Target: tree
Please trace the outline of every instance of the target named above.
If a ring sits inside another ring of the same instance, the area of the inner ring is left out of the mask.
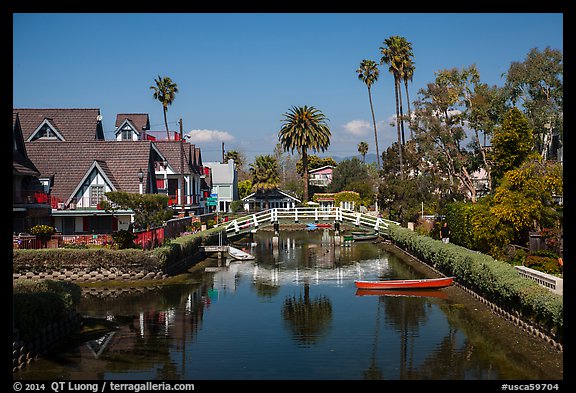
[[[246,162],[244,154],[236,150],[230,150],[225,152],[224,159],[224,163],[228,163],[228,160],[233,160],[235,164],[238,175],[239,180],[246,180],[246,176],[244,175],[245,169],[245,162]]]
[[[105,210],[128,209],[134,211],[134,227],[139,229],[146,230],[157,227],[163,226],[167,221],[173,217],[173,211],[168,205],[169,196],[162,194],[138,194],[116,191],[112,191],[105,194],[107,198],[102,203]]]
[[[487,134],[491,135],[494,129],[502,120],[505,110],[505,104],[502,98],[502,90],[496,87],[490,88],[485,84],[480,82],[480,75],[475,65],[459,69],[455,68],[440,71],[436,73],[438,83],[447,89],[450,104],[453,108],[453,119],[466,125],[474,131],[470,145],[478,157],[472,156],[469,166],[470,170],[474,171],[481,168],[485,170],[488,181],[488,191],[491,192],[491,166],[487,157],[486,144],[480,141],[479,132],[483,131],[485,140]]]
[[[412,119],[410,103],[408,87],[408,82],[412,82],[413,78],[413,74],[415,69],[414,63],[410,57],[405,60],[403,78],[406,94],[406,99],[408,107],[408,119],[410,131],[410,137],[413,138]]]
[[[357,157],[353,157],[353,158],[341,161],[336,167],[333,172],[332,181],[328,189],[332,192],[347,191],[350,184],[357,181],[362,182],[367,182],[370,180],[367,168]]]
[[[401,177],[404,178],[403,161],[403,156],[402,151],[404,142],[404,138],[401,132],[401,120],[402,116],[401,109],[402,102],[401,95],[400,83],[405,74],[404,68],[407,63],[407,60],[411,58],[412,54],[412,49],[411,45],[404,37],[398,36],[392,36],[384,40],[384,45],[380,49],[382,56],[379,64],[389,64],[389,71],[394,75],[394,87],[396,106],[396,123],[398,142],[400,166],[401,170]]]
[[[492,139],[492,150],[489,156],[491,160],[496,184],[498,184],[506,172],[520,166],[528,156],[534,146],[532,131],[529,126],[528,121],[519,109],[514,107],[508,111],[501,127],[497,128]]]
[[[367,85],[368,92],[371,112],[373,121],[375,144],[377,158],[378,170],[381,168],[380,161],[379,145],[378,144],[377,131],[375,118],[372,100],[371,90],[371,86],[376,82],[379,76],[379,71],[376,62],[369,60],[365,59],[360,63],[360,67],[356,71],[358,75],[358,79]]]
[[[363,141],[358,144],[358,152],[362,155],[363,159],[363,163],[365,164],[365,157],[368,151],[368,144],[365,142]],[[380,158],[378,158],[378,168],[380,171]]]
[[[543,228],[554,228],[561,220],[555,207],[554,196],[563,194],[562,164],[552,161],[545,161],[536,153],[532,153],[520,166],[505,173],[502,183],[497,187],[493,195],[481,199],[471,217],[476,249],[489,254],[496,258],[502,258],[504,247],[511,243],[527,247],[529,239],[529,231],[539,231]]]
[[[505,87],[513,104],[517,103],[522,106],[536,137],[536,147],[543,158],[547,159],[552,144],[553,134],[557,133],[562,140],[563,128],[563,51],[547,47],[543,51],[533,48],[528,54],[524,62],[512,62],[506,76],[506,82]]]
[[[255,157],[255,162],[250,165],[250,171],[252,178],[252,192],[261,192],[267,194],[267,192],[278,188],[280,181],[278,170],[278,163],[274,157],[270,155],[261,155]],[[266,196],[266,208],[268,208],[268,200]]]
[[[168,126],[167,117],[167,113],[168,107],[174,102],[175,96],[178,91],[177,84],[172,81],[170,77],[161,77],[158,74],[158,78],[154,80],[156,85],[149,88],[154,91],[153,98],[157,100],[162,104],[163,110],[164,119],[168,141],[170,137]]]
[[[467,137],[464,127],[464,118],[458,106],[461,98],[460,92],[440,71],[437,75],[435,82],[428,84],[426,89],[420,89],[419,94],[423,97],[415,102],[414,123],[415,140],[418,144],[418,149],[424,153],[425,160],[434,164],[442,171],[449,180],[451,190],[456,195],[462,195],[476,203],[476,184],[472,174],[476,167],[476,161],[474,152],[466,149],[463,143]]]
[[[323,113],[313,106],[302,106],[300,107],[292,106],[290,110],[284,114],[283,124],[279,132],[279,140],[284,150],[293,152],[295,149],[299,153],[302,159],[304,171],[304,189],[303,202],[308,202],[308,149],[312,149],[315,152],[319,151],[323,152],[327,149],[330,143],[331,132],[327,124],[327,119]]]
[[[331,157],[324,157],[322,158],[315,155],[308,155],[308,172],[326,166],[330,166],[335,167],[339,164]],[[304,176],[304,171],[303,162],[300,158],[296,163],[296,171],[300,176]]]

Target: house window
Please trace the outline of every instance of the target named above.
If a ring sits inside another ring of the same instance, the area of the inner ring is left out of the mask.
[[[91,186],[90,189],[90,205],[91,207],[95,207],[103,200],[104,196],[104,186],[100,185],[96,185],[98,186]]]
[[[122,134],[121,139],[124,140],[132,140],[132,130],[129,126],[125,126],[122,130]]]
[[[43,125],[42,126],[34,136],[33,138],[34,140],[39,139],[58,139],[58,136],[50,126],[47,123]]]

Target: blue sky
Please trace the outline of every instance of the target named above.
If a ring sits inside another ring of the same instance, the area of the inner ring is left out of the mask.
[[[116,113],[149,113],[153,130],[164,131],[162,107],[152,96],[151,86],[158,75],[171,77],[180,89],[168,113],[169,127],[176,132],[181,117],[185,133],[192,133],[192,142],[201,147],[204,162],[220,160],[222,140],[226,150],[239,150],[251,163],[256,155],[272,154],[284,114],[293,106],[315,106],[327,116],[332,135],[330,147],[324,155],[342,157],[358,154],[357,146],[360,141],[368,141],[370,154],[375,152],[371,115],[366,86],[358,79],[355,71],[363,59],[380,60],[383,40],[393,35],[403,36],[412,43],[416,69],[409,89],[411,102],[418,97],[418,91],[434,80],[434,72],[476,64],[484,83],[503,86],[503,76],[513,61],[523,61],[530,49],[550,47],[563,50],[563,13],[310,13],[158,13],[50,13],[15,13],[13,17],[13,106],[24,108],[100,108],[106,137],[112,138]],[[390,124],[395,108],[392,76],[384,65],[372,90],[381,153],[396,139],[396,131]]]

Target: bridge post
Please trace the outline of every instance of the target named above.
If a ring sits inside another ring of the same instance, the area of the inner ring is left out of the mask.
[[[295,208],[294,211],[295,223],[298,223],[299,219],[298,221],[298,208]]]

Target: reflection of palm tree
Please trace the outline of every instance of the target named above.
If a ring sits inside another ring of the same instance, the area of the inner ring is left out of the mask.
[[[296,340],[305,346],[313,345],[320,336],[322,332],[329,326],[332,318],[332,308],[328,297],[321,296],[314,299],[310,299],[309,283],[306,281],[304,285],[304,296],[289,296],[285,299],[282,314],[283,318],[291,328]]]
[[[382,380],[383,376],[381,371],[376,364],[376,354],[378,337],[379,333],[380,312],[381,304],[383,307],[382,297],[379,297],[377,305],[376,324],[376,329],[374,337],[374,341],[372,355],[372,360],[370,366],[363,374],[365,380]]]

